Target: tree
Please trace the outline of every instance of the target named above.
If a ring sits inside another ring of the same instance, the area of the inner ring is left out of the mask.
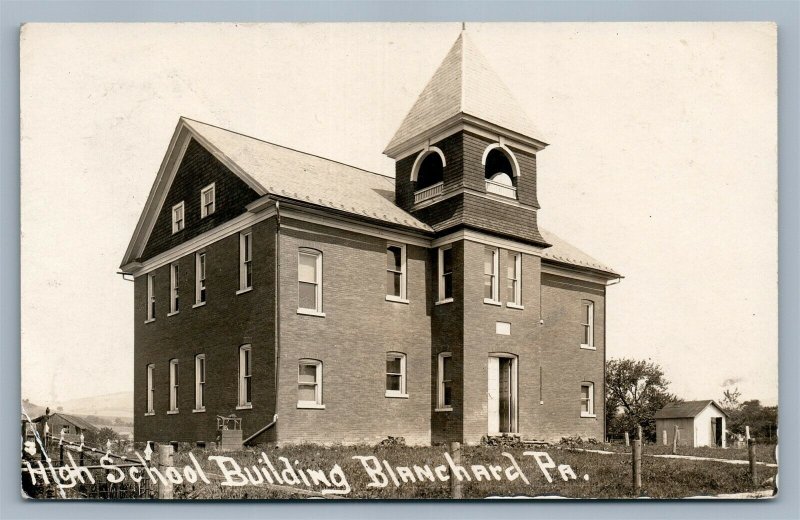
[[[668,392],[669,381],[665,378],[662,367],[650,361],[622,358],[624,359],[611,359],[606,362],[606,422],[608,434],[621,435],[626,431],[630,434],[635,433],[636,427],[642,426],[644,438],[654,440],[656,436],[654,414],[668,403],[679,401],[676,396]]]
[[[119,439],[119,437],[116,431],[109,427],[102,427],[99,431],[87,430],[84,434],[84,440],[85,444],[95,447],[104,447],[108,440],[115,441]]]

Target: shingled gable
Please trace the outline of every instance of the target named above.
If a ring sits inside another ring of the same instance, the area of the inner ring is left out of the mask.
[[[402,150],[423,142],[446,127],[467,121],[480,126],[487,125],[493,129],[515,136],[521,141],[540,150],[547,145],[537,137],[541,135],[504,83],[491,67],[466,34],[462,32],[437,70],[415,102],[383,153],[394,158]]]
[[[249,186],[259,196],[269,195],[348,214],[359,218],[379,221],[389,225],[423,233],[432,232],[431,228],[394,204],[394,182],[391,178],[334,161],[270,143],[204,123],[181,117],[121,265],[123,269],[130,264],[139,260],[144,251],[189,143],[194,140]]]

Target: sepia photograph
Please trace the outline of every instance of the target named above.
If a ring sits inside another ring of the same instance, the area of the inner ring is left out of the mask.
[[[21,494],[31,500],[469,499],[504,498],[772,500],[779,490],[777,24],[769,22],[466,23],[29,23],[20,27],[21,383]]]

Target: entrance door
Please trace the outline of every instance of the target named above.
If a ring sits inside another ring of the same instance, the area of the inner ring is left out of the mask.
[[[722,436],[723,432],[722,423],[722,417],[712,418],[711,422],[712,442],[714,446],[721,447],[722,445]]]
[[[488,360],[488,392],[487,396],[488,434],[493,435],[516,432],[516,358],[491,356]]]

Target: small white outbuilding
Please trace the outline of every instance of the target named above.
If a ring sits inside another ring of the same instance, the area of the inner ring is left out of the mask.
[[[701,401],[687,401],[668,404],[655,414],[658,442],[664,442],[668,445],[672,445],[675,433],[675,427],[678,426],[678,445],[695,447],[706,446],[726,448],[726,428],[727,414],[714,400],[703,400]]]

